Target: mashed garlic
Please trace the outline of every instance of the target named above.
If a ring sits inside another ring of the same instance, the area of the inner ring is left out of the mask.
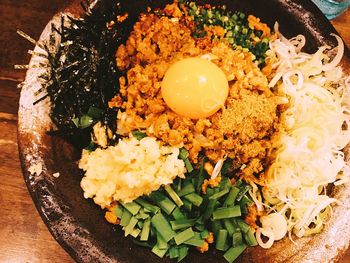
[[[78,166],[86,172],[81,182],[81,186],[84,191],[84,198],[93,198],[94,202],[104,208],[110,205],[112,201],[116,201],[130,202],[140,196],[148,194],[160,188],[160,186],[170,184],[177,176],[184,178],[185,169],[184,162],[178,158],[179,152],[179,148],[167,146],[162,146],[155,138],[147,137],[139,141],[135,137],[120,139],[116,146],[111,146],[105,149],[98,149],[93,152],[84,150]]]

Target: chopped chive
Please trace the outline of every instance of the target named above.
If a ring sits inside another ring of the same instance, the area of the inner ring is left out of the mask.
[[[171,221],[170,222],[171,225],[173,230],[177,230],[185,228],[191,227],[196,223],[196,219],[177,219],[179,220]]]
[[[234,221],[236,224],[243,232],[244,233],[248,232],[250,230],[250,226],[241,219],[239,218],[235,218]]]
[[[171,215],[172,215],[175,220],[186,218],[186,217],[181,211],[179,207],[176,207],[172,213]]]
[[[129,224],[130,220],[132,217],[132,215],[128,210],[124,209],[123,213],[121,218],[120,225],[123,227],[127,226]]]
[[[79,122],[79,127],[80,129],[84,129],[91,126],[92,125],[94,121],[93,120],[90,116],[84,115],[80,117]]]
[[[188,158],[189,154],[187,150],[185,148],[181,148],[180,150],[179,157],[181,159],[184,161],[188,174],[189,173],[193,171],[193,167]]]
[[[207,230],[203,230],[200,234],[201,238],[204,239],[208,238],[209,236],[209,231]]]
[[[99,108],[91,106],[88,111],[87,114],[87,115],[95,120],[97,120],[101,118],[103,113],[103,110]]]
[[[220,229],[218,232],[217,238],[215,244],[216,242],[216,246],[215,246],[217,250],[223,251],[225,250],[225,246],[227,241],[228,231],[225,229]]]
[[[179,248],[179,255],[177,260],[178,260],[179,263],[181,261],[187,256],[189,248],[188,246],[182,246],[180,247]]]
[[[241,231],[236,231],[238,232],[234,232],[232,236],[232,246],[235,247],[240,245],[243,244],[243,240]]]
[[[159,249],[166,249],[168,246],[167,241],[165,241],[163,237],[157,232],[157,236],[156,234],[157,240],[157,245]]]
[[[126,209],[133,215],[136,215],[139,211],[141,207],[141,206],[134,202],[126,203],[120,202],[121,205]]]
[[[204,224],[195,224],[194,227],[195,229],[201,232],[205,230],[206,228]]]
[[[201,188],[205,178],[204,161],[205,160],[202,160],[199,171],[198,177],[198,181],[196,187],[196,192],[199,194],[201,192]]]
[[[219,185],[219,187],[220,191],[225,190],[223,189],[229,188],[228,191],[232,186],[232,185],[228,177],[223,177]]]
[[[154,214],[158,212],[161,209],[158,207],[153,205],[141,198],[139,198],[135,200],[135,202],[142,206],[145,210],[150,212]]]
[[[151,225],[151,219],[147,219],[146,221],[145,219],[142,229],[140,239],[142,241],[147,241],[149,237]]]
[[[224,196],[228,193],[229,193],[230,189],[229,188],[225,188],[225,189],[217,193],[216,193],[209,197],[209,200],[216,200]]]
[[[189,201],[194,205],[198,207],[200,206],[203,200],[203,198],[199,195],[195,193],[190,193],[192,194],[189,194],[183,197],[188,201]]]
[[[218,235],[219,230],[223,228],[222,225],[221,221],[219,220],[215,220],[213,221],[212,222],[212,229],[215,237],[219,236]]]
[[[161,258],[163,258],[166,253],[167,253],[168,249],[169,248],[164,249],[160,249],[158,246],[158,244],[157,244],[152,248],[152,252],[156,255]]]
[[[131,217],[131,218],[128,224],[125,228],[125,231],[124,236],[127,236],[132,233],[132,232],[138,221],[135,217]]]
[[[144,219],[142,220],[149,218],[150,216],[150,215],[146,213],[144,209],[142,208],[136,216],[137,219]]]
[[[117,218],[121,219],[123,212],[124,209],[122,209],[124,208],[118,205],[117,204],[114,208],[114,212],[113,210],[114,214],[118,217]]]
[[[132,135],[138,140],[140,140],[148,136],[147,135],[147,134],[142,132],[138,130],[134,131],[133,130]]]
[[[194,233],[192,229],[193,228],[189,228],[175,235],[174,239],[176,244],[179,245],[190,239],[194,237]]]
[[[180,198],[170,185],[166,185],[164,188],[170,197],[175,203],[177,206],[181,207],[183,204],[182,200]]]
[[[209,200],[208,204],[203,214],[203,219],[207,220],[206,219],[210,218],[216,206],[217,202],[216,200]]]
[[[246,242],[249,246],[257,246],[258,244],[255,237],[253,232],[251,228],[244,234],[244,238]]]
[[[213,219],[216,220],[228,218],[231,218],[241,216],[241,213],[240,206],[234,206],[232,207],[223,208],[219,208],[215,210],[214,209],[213,215]]]
[[[188,173],[191,173],[194,169],[191,163],[187,157],[184,161],[186,169]]]
[[[233,205],[240,190],[240,189],[234,186],[233,186],[230,191],[226,198],[226,200],[224,202],[223,206],[229,206]]]
[[[228,233],[231,237],[235,231],[235,227],[233,222],[232,219],[233,218],[228,218],[223,220],[225,228],[228,232]]]
[[[174,246],[172,246],[169,250],[169,255],[170,259],[174,259],[179,257],[179,248]]]
[[[149,195],[150,199],[156,203],[167,215],[170,215],[172,212],[176,207],[176,206],[169,198],[157,191],[153,192]]]
[[[144,222],[145,221],[138,220],[137,227],[141,229],[143,228]],[[137,216],[136,219],[138,219]]]
[[[185,182],[181,190],[178,192],[178,196],[181,197],[182,197],[191,193],[194,193],[195,191],[195,189],[192,183],[190,182]]]
[[[163,238],[166,242],[168,242],[175,236],[175,232],[172,229],[169,223],[164,216],[160,213],[154,215],[151,220],[152,224],[152,225]]]
[[[138,236],[141,232],[141,230],[137,228],[135,228],[130,234],[132,237],[137,238]]]
[[[189,212],[191,212],[192,208],[192,203],[189,201],[185,199],[183,200],[184,206],[183,207]]]
[[[205,243],[205,241],[199,237],[199,238],[195,236],[184,242],[184,244],[185,244],[197,247],[203,247]]]
[[[230,248],[224,255],[224,258],[230,263],[234,262],[239,256],[239,255],[243,253],[243,252],[247,247],[247,245],[243,244],[242,245],[238,245],[240,246]]]

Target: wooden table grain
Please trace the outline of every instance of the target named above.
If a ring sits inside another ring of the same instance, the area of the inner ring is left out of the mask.
[[[29,0],[25,1],[15,0],[0,0],[0,132],[0,232],[0,262],[58,262],[68,263],[73,261],[70,257],[53,238],[39,216],[27,190],[23,179],[18,156],[17,143],[17,117],[18,103],[20,90],[16,87],[19,82],[23,81],[26,72],[14,70],[13,64],[27,64],[30,58],[26,51],[33,46],[16,35],[16,29],[21,29],[37,39],[45,25],[55,13],[72,2],[74,0]],[[332,22],[349,47],[350,45],[350,9]],[[350,262],[350,255],[349,250],[339,262]]]

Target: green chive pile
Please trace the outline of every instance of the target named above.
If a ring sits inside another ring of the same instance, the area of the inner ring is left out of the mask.
[[[232,186],[224,165],[221,172],[221,180],[218,186],[212,188],[208,186],[204,195],[202,188],[204,180],[209,178],[202,163],[199,170],[194,170],[187,158],[188,154],[186,150],[182,149],[179,157],[187,160],[190,166],[187,166],[188,172],[185,179],[177,178],[174,183],[145,196],[139,198],[130,203],[118,203],[112,210],[118,219],[125,235],[135,237],[134,242],[142,246],[151,248],[153,253],[162,258],[166,256],[179,262],[186,257],[191,247],[205,248],[208,244],[207,239],[213,232],[214,242],[210,244],[210,249],[214,248],[223,252],[223,256],[228,262],[232,262],[249,246],[256,246],[257,244],[252,228],[241,219],[248,213],[247,209],[252,203],[247,194],[250,187],[241,181],[238,181]]]

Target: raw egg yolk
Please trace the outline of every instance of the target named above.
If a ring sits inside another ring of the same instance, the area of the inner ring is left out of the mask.
[[[187,58],[174,63],[166,72],[161,85],[161,90],[162,96],[168,107],[178,114],[187,117],[194,119],[206,118],[212,115],[224,106],[229,90],[227,78],[222,70],[215,64],[205,59],[197,58]]]

